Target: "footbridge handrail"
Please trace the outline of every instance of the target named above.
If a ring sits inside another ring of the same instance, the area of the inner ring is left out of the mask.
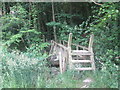
[[[95,65],[94,58],[93,47],[92,49],[94,35],[92,34],[90,37],[89,43],[88,47],[83,46],[76,44],[72,43],[72,33],[70,33],[69,36],[68,41],[62,40],[61,39],[60,43],[56,42],[52,40],[51,41],[52,46],[51,44],[50,54],[54,54],[53,57],[56,56],[57,58],[56,57],[55,61],[58,60],[59,62],[60,72],[63,73],[67,68],[67,64],[69,65],[69,69],[80,70],[80,71],[83,70],[95,70]],[[85,64],[86,67],[84,67]],[[81,66],[82,64],[83,66]]]

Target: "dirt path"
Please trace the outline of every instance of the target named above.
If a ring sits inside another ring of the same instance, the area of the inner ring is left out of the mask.
[[[83,84],[81,88],[89,88],[89,86],[93,81],[93,79],[92,79],[88,77],[88,79],[87,77],[84,81],[83,79]]]

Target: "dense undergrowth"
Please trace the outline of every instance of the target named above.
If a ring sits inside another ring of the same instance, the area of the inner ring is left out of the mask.
[[[3,52],[0,52],[1,61],[1,65],[0,68],[2,68],[2,73],[0,77],[1,83],[0,89],[1,88],[38,88],[81,88],[83,85],[83,80],[87,78],[91,78],[93,82],[88,86],[91,88],[117,88],[118,86],[118,75],[117,77],[118,72],[114,73],[111,72],[111,73],[107,70],[99,70],[95,72],[91,72],[89,71],[85,72],[81,71],[82,72],[72,71],[68,70],[62,74],[58,73],[57,75],[53,74],[50,67],[48,67],[48,64],[44,57],[41,59],[29,56],[32,52],[29,54],[23,53],[16,51],[8,52],[4,50]]]
[[[56,3],[56,9],[55,9],[57,13],[55,14],[56,22],[52,22],[51,4],[52,3],[9,3],[11,11],[0,17],[0,26],[2,33],[1,38],[2,36],[2,42],[1,46],[2,50],[0,50],[0,68],[2,72],[0,74],[0,88],[26,88],[30,87],[45,88],[79,88],[83,86],[83,82],[82,81],[86,78],[90,78],[94,81],[88,86],[91,88],[118,88],[118,82],[120,81],[119,69],[120,60],[119,59],[120,52],[118,50],[120,46],[119,39],[120,32],[120,28],[119,24],[120,20],[119,15],[120,17],[119,9],[120,11],[120,3],[105,3],[101,6],[97,6],[93,4],[89,3]],[[94,38],[93,50],[95,54],[96,72],[88,72],[90,71],[82,72],[78,72],[69,70],[62,74],[58,73],[57,75],[52,72],[46,59],[47,59],[49,50],[48,46],[51,45],[47,41],[54,39],[54,33],[52,27],[56,25],[56,35],[59,40],[68,40],[69,33],[73,34],[72,42],[81,45],[88,46],[88,40],[91,33],[93,33],[95,37]],[[88,14],[82,10],[83,7],[87,7],[86,10],[88,10],[90,14]],[[3,3],[3,8],[5,11],[5,8],[9,4]],[[68,10],[73,4],[73,7],[69,13]],[[79,23],[79,18],[81,18]],[[60,8],[60,6],[64,8]],[[57,11],[62,10],[59,12]]]

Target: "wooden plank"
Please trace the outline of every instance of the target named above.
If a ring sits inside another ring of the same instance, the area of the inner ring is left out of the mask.
[[[73,54],[72,58],[74,60],[86,60],[85,56],[83,55],[84,56],[80,55],[75,55],[77,57],[73,57],[74,56]]]
[[[90,63],[92,61],[90,60],[72,60],[72,63]]]
[[[68,48],[61,44],[59,44],[54,41],[51,41],[56,44],[54,45],[58,45],[57,46],[66,50],[68,49]]]
[[[75,68],[75,70],[81,70],[79,71],[90,70],[94,70],[90,67],[86,68]]]
[[[80,48],[88,50],[88,48],[87,47],[75,44],[72,43],[72,45],[80,47]]]
[[[77,46],[86,50],[88,50],[88,48],[84,46],[79,45],[77,44],[71,43],[71,45]],[[63,41],[67,43],[67,41],[63,40]]]
[[[72,50],[72,55],[92,55],[92,53],[88,51],[80,50]]]
[[[89,52],[91,51],[83,50],[72,50],[72,52]]]

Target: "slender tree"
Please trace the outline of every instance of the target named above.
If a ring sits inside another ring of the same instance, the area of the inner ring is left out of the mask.
[[[55,22],[55,13],[53,0],[52,1],[52,12],[53,22]],[[54,24],[53,28],[54,32],[54,40],[57,41],[56,30],[56,26]]]

